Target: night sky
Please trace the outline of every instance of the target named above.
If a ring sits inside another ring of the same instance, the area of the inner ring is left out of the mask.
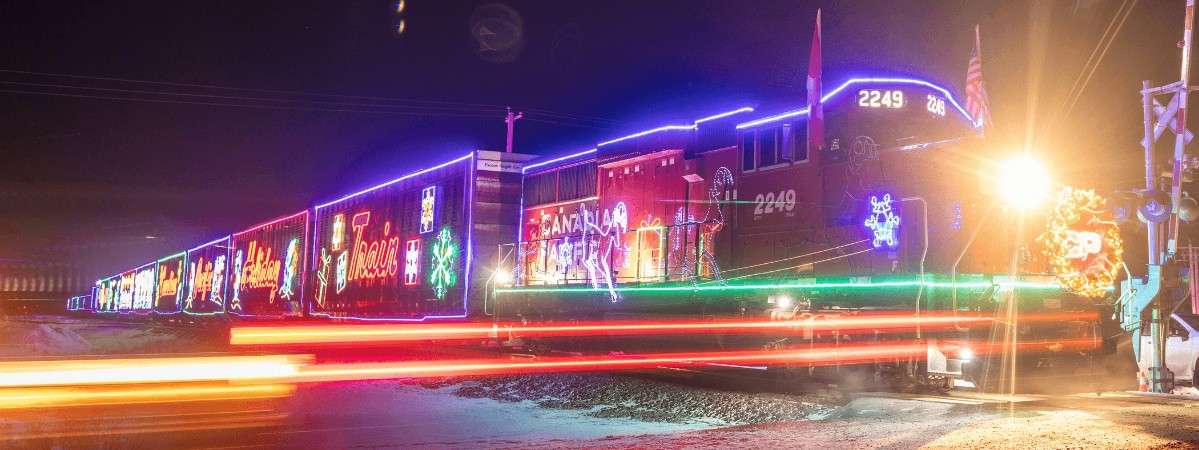
[[[73,261],[100,275],[114,273],[268,219],[384,181],[438,159],[477,148],[503,150],[505,105],[526,113],[517,124],[515,151],[536,154],[560,153],[640,130],[751,104],[801,105],[815,10],[823,9],[825,83],[832,86],[849,77],[869,74],[917,76],[945,86],[960,99],[976,23],[981,24],[984,73],[997,126],[990,138],[1014,149],[1030,147],[1053,163],[1056,177],[1074,185],[1112,189],[1142,184],[1140,79],[1166,84],[1178,78],[1183,1],[932,2],[660,1],[408,1],[400,14],[394,2],[105,1],[77,3],[9,0],[0,4],[0,203],[0,258]],[[489,23],[485,46],[471,30]],[[1100,62],[1090,79],[1084,69],[1091,56]],[[1108,27],[1119,30],[1104,54]]]

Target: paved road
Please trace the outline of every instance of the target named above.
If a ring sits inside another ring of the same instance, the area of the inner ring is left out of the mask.
[[[409,383],[376,381],[302,386],[252,399],[217,399],[129,405],[0,410],[0,447],[127,448],[520,448],[636,447],[649,448],[707,447],[858,448],[1131,448],[1199,448],[1199,401],[1177,397],[1153,397],[1122,393],[1066,395],[1029,395],[1007,396],[961,392],[945,395],[870,394],[857,396],[822,419],[727,427],[716,421],[689,420],[684,423],[647,422],[633,419],[597,417],[588,410],[544,407],[528,400],[472,398],[454,394],[455,386],[431,387]]]

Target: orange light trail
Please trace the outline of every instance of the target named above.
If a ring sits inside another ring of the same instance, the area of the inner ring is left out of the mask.
[[[266,380],[295,375],[309,359],[299,355],[268,355],[264,356],[235,356],[89,360],[0,362],[0,388],[40,386],[90,385],[125,383],[250,380]]]
[[[169,385],[113,386],[103,387],[89,386],[10,388],[0,389],[0,409],[56,407],[67,406],[73,407],[130,404],[165,403],[188,401],[212,401],[258,399],[287,397],[294,393],[296,386],[283,384],[256,384],[235,386],[223,385],[209,385],[187,386]]]
[[[759,320],[732,320],[698,321],[693,320],[606,322],[581,322],[564,325],[538,325],[526,326],[507,324],[467,323],[457,324],[337,324],[233,327],[230,332],[230,345],[255,346],[356,344],[374,344],[412,341],[485,339],[511,333],[525,337],[562,337],[712,333],[789,333],[813,331],[854,331],[875,330],[898,331],[921,329],[928,330],[948,329],[957,326],[978,326],[995,322],[992,318],[955,316],[947,314],[915,316],[905,314],[889,314],[812,316],[796,320],[775,321]],[[1093,320],[1095,313],[1054,313],[1022,316],[1024,322]]]

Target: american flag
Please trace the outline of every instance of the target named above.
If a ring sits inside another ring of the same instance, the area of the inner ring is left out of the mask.
[[[976,42],[969,61],[967,75],[965,108],[977,123],[981,121],[985,128],[990,125],[992,121],[989,109],[989,103],[982,75],[982,69],[978,31],[976,26]]]

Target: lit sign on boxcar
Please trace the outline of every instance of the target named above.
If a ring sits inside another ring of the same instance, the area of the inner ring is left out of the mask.
[[[156,291],[154,309],[161,313],[169,313],[178,312],[181,304],[182,284],[185,264],[186,252],[182,252],[158,261]]]
[[[110,312],[117,310],[117,306],[120,288],[120,284],[121,276],[116,276],[101,280],[97,284],[96,297],[97,311]]]
[[[448,230],[456,245],[462,245],[469,235],[465,226],[467,200],[474,166],[472,157],[468,156],[431,169],[418,172],[317,207],[315,211],[317,232],[314,263],[315,271],[309,296],[313,315],[376,319],[421,320],[428,318],[460,318],[465,314],[464,283],[446,283],[438,290],[429,281],[433,269],[431,252],[440,230]],[[464,257],[446,261],[443,269],[459,278],[465,270]]]
[[[419,271],[421,252],[420,239],[411,239],[406,242],[405,250],[404,281],[404,285],[417,285],[419,278]]]
[[[448,227],[444,227],[441,231],[434,242],[432,249],[432,260],[430,281],[438,298],[444,298],[448,290],[456,284],[456,266],[455,262],[457,258],[458,246],[454,240]]]
[[[134,288],[134,272],[131,271],[121,274],[118,295],[118,299],[117,310],[124,312],[132,310],[133,306]]]
[[[188,261],[186,281],[187,295],[184,300],[183,309],[186,313],[197,314],[217,313],[223,311],[224,307],[223,301],[225,297],[225,280],[228,274],[230,238],[226,237],[188,251],[187,257]]]
[[[233,235],[233,268],[227,308],[232,313],[244,315],[296,315],[301,313],[298,289],[301,283],[299,263],[304,256],[299,242],[307,240],[308,210],[265,223]]]
[[[433,231],[435,216],[436,190],[436,186],[431,186],[422,190],[421,199],[421,207],[420,230],[422,234]]]
[[[151,263],[136,270],[134,277],[134,285],[133,310],[141,312],[147,312],[152,309],[155,295],[155,268],[156,264]]]

